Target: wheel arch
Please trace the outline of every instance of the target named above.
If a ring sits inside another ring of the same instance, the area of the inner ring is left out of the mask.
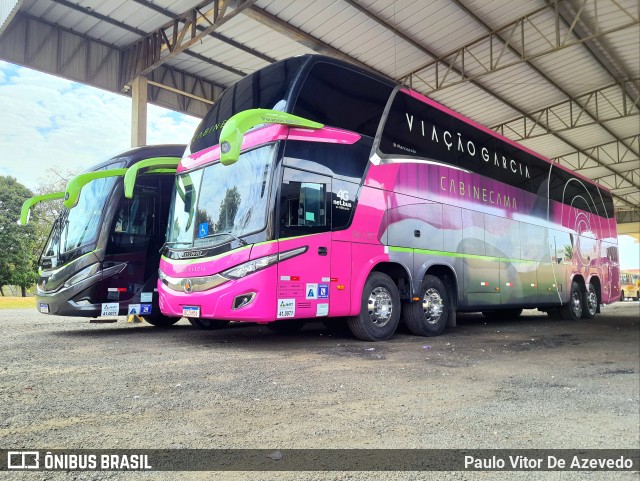
[[[454,309],[458,307],[459,301],[459,286],[458,277],[454,268],[454,267],[446,263],[436,263],[423,267],[424,271],[419,280],[421,284],[426,275],[432,275],[439,278],[443,282],[450,293]]]

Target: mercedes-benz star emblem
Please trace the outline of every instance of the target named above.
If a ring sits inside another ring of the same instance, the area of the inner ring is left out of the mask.
[[[191,293],[193,289],[192,281],[189,279],[188,279],[184,281],[184,285],[183,285],[185,293]]]

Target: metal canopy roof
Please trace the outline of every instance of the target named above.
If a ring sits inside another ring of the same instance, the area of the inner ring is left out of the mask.
[[[149,102],[201,117],[226,86],[274,61],[305,53],[320,53],[341,58],[369,68],[400,82],[605,186],[613,192],[620,222],[637,222],[640,217],[640,4],[639,0],[525,0],[337,0],[320,2],[312,0],[112,0],[22,0],[19,10],[0,38],[0,58],[116,92],[124,92],[135,76],[146,75],[150,81]]]

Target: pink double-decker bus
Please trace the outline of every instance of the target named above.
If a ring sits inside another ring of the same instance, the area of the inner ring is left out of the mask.
[[[201,123],[178,167],[165,247],[162,251],[158,284],[160,310],[167,316],[186,317],[199,328],[216,328],[230,321],[267,323],[276,330],[295,330],[307,320],[321,318],[328,325],[345,322],[358,339],[373,341],[390,339],[402,318],[415,335],[437,335],[455,321],[455,311],[481,312],[490,317],[518,317],[524,308],[535,308],[566,319],[593,318],[602,305],[620,299],[616,228],[612,196],[607,190],[433,101],[377,75],[341,61],[319,56],[301,56],[276,63],[247,76],[226,90]]]

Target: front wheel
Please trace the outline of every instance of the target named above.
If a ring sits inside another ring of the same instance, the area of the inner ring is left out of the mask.
[[[598,298],[595,287],[589,282],[587,289],[584,294],[583,307],[582,318],[587,319],[593,319],[597,313],[598,305]]]
[[[358,316],[349,317],[347,321],[350,329],[354,336],[363,341],[380,341],[390,339],[396,331],[400,317],[400,299],[396,285],[388,275],[380,272],[372,272],[366,282],[363,290],[360,313]]]
[[[449,317],[450,309],[449,295],[443,282],[437,277],[428,274],[423,280],[420,291],[420,301],[411,303],[405,305],[404,318],[406,325],[412,334],[422,336],[436,336],[442,333],[447,323]]]
[[[142,317],[146,322],[154,326],[159,327],[169,327],[173,325],[178,322],[181,318],[171,317],[165,316],[160,314],[153,316],[148,316]]]
[[[560,308],[560,313],[563,320],[578,320],[582,317],[583,309],[583,302],[584,294],[582,288],[578,282],[572,281],[571,287],[569,301]]]
[[[192,318],[188,318],[189,322],[196,328],[202,330],[215,330],[224,328],[229,325],[230,321],[216,320],[210,319]]]

